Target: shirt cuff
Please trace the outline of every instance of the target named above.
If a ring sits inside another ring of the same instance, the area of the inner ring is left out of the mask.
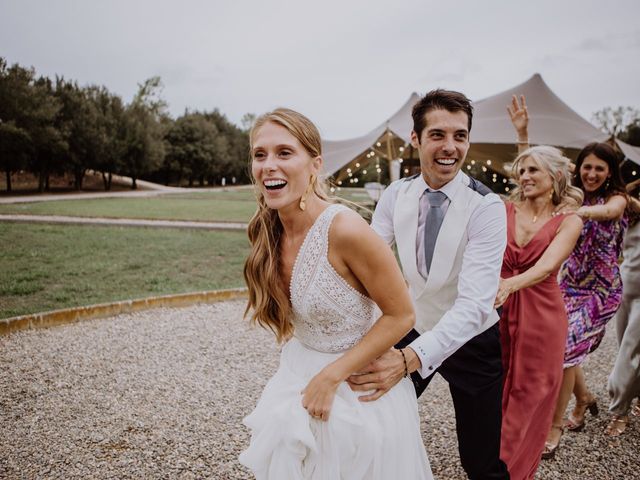
[[[435,336],[432,331],[429,331],[424,333],[410,344],[408,344],[420,359],[421,363],[421,368],[417,371],[422,378],[426,378],[433,374],[437,368],[441,365],[442,361],[437,355],[433,355],[434,352],[439,352],[441,349]]]

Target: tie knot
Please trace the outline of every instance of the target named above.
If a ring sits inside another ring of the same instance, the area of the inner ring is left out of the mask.
[[[431,191],[427,190],[426,193],[429,203],[430,207],[441,207],[447,198],[446,194],[440,191]]]

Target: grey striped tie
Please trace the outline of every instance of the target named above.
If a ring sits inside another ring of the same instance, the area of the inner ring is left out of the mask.
[[[429,210],[425,220],[426,222],[424,232],[425,264],[428,272],[429,272],[432,261],[436,241],[444,216],[444,212],[441,206],[448,197],[443,192],[426,190],[425,194],[427,197],[429,204]]]

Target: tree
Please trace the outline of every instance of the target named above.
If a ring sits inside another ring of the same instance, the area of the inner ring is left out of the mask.
[[[621,140],[629,144],[636,146],[640,146],[640,119],[636,119],[634,122],[626,126],[626,128],[621,132],[620,137]]]
[[[241,120],[242,130],[246,131],[244,132],[249,132],[253,126],[257,118],[256,114],[252,113],[246,113],[242,116]]]
[[[12,192],[12,187],[11,174],[25,167],[27,163],[28,158],[31,154],[31,138],[28,133],[22,128],[16,126],[15,121],[0,122],[0,165],[6,176],[6,186],[7,192]]]
[[[166,138],[168,143],[166,159],[177,169],[178,184],[186,174],[190,187],[193,186],[195,179],[200,180],[200,184],[204,184],[204,178],[212,166],[216,154],[218,131],[216,127],[199,113],[187,113],[177,119],[167,134]]]
[[[9,180],[6,187],[10,188],[10,172],[20,168],[27,167],[39,177],[39,191],[43,191],[47,183],[48,173],[53,167],[51,163],[51,152],[56,152],[64,147],[64,142],[54,122],[61,105],[53,95],[50,80],[41,78],[36,80],[34,70],[21,67],[15,64],[9,68],[4,59],[0,58],[0,119],[3,125],[2,132],[2,164]]]
[[[162,163],[165,153],[165,147],[163,141],[166,130],[170,124],[166,109],[166,104],[160,97],[162,86],[160,77],[153,77],[139,85],[139,89],[131,104],[127,106],[125,113],[125,134],[123,162],[124,172],[132,177],[132,189],[137,189],[137,180],[140,176],[157,169]]]
[[[226,155],[220,155],[216,162],[217,169],[213,172],[217,178],[223,177],[235,177],[238,182],[244,183],[249,181],[248,159],[249,145],[249,141],[248,130],[242,130],[228,120],[219,110],[216,109],[212,112],[205,114],[206,118],[214,123],[220,132],[221,136],[226,139],[226,149],[220,149],[220,153],[226,150]],[[242,118],[255,120],[254,114],[247,114]]]
[[[620,106],[614,109],[611,107],[606,107],[598,111],[593,114],[593,120],[602,131],[614,137],[619,138],[620,134],[626,130],[628,126],[629,126],[640,121],[640,110],[628,106],[626,107]]]
[[[105,87],[91,86],[86,89],[86,94],[96,113],[96,128],[94,167],[97,171],[101,172],[105,191],[110,191],[112,182],[113,174],[121,170],[123,166],[122,159],[126,151],[126,138],[125,107],[120,97],[110,93]]]

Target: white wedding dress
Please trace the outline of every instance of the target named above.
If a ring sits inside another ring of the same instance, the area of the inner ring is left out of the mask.
[[[375,402],[360,402],[357,397],[364,393],[353,392],[345,382],[338,387],[328,422],[312,418],[302,406],[302,390],[313,376],[356,344],[371,327],[380,313],[374,302],[351,287],[333,268],[328,260],[328,234],[333,217],[347,207],[331,204],[317,219],[307,234],[294,264],[290,290],[295,336],[283,346],[278,370],[268,382],[254,411],[243,420],[252,433],[250,445],[240,456],[240,462],[252,470],[257,479],[285,480],[290,479],[336,480],[377,479],[433,479],[420,433],[420,423],[415,392],[411,381],[406,378]]]

